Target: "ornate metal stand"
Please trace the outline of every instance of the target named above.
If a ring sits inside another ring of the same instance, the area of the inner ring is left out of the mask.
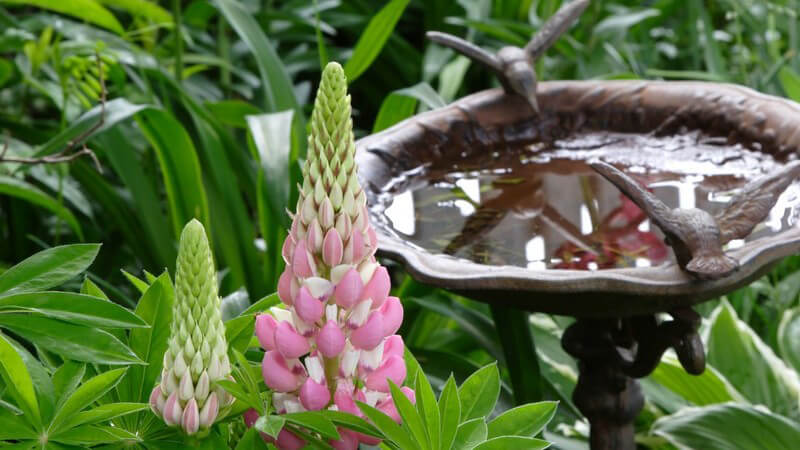
[[[634,436],[634,421],[644,404],[644,398],[637,379],[646,376],[654,370],[667,348],[674,348],[683,367],[690,374],[701,374],[705,366],[705,356],[702,343],[697,333],[701,318],[690,308],[671,312],[672,320],[659,321],[656,316],[650,315],[619,319],[579,319],[566,330],[562,338],[562,344],[565,350],[579,361],[579,379],[573,395],[575,404],[591,423],[590,445],[592,450],[634,450],[636,446]]]

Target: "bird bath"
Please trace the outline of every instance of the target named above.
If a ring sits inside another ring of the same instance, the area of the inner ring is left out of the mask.
[[[667,348],[673,348],[687,372],[702,373],[706,358],[697,332],[699,317],[690,306],[733,291],[759,277],[784,256],[800,253],[800,182],[785,182],[751,233],[728,242],[722,250],[739,264],[733,272],[703,280],[688,272],[653,221],[613,184],[593,170],[589,162],[599,160],[615,165],[671,208],[694,208],[722,214],[733,205],[735,195],[763,177],[781,172],[800,150],[800,105],[734,85],[693,82],[626,81],[558,81],[535,83],[535,96],[527,95],[505,79],[502,89],[490,89],[462,98],[443,108],[422,113],[356,143],[359,170],[382,255],[402,262],[415,279],[489,304],[499,326],[504,319],[526,317],[519,310],[574,316],[578,320],[565,331],[562,341],[565,350],[579,360],[580,376],[573,395],[576,405],[591,422],[591,449],[635,449],[633,421],[644,404],[637,378],[650,374]],[[588,2],[578,1],[545,32],[560,33]]]

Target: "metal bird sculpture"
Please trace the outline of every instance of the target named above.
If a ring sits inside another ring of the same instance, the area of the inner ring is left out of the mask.
[[[537,78],[534,68],[534,64],[543,53],[554,44],[557,40],[579,17],[589,4],[591,0],[575,0],[563,6],[545,23],[524,48],[513,46],[507,46],[500,49],[495,55],[465,40],[449,34],[433,31],[426,34],[428,39],[453,49],[475,61],[488,67],[496,74],[506,92],[510,94],[517,94],[526,99],[533,110],[538,114],[539,110],[536,94],[537,86]]]
[[[612,183],[634,202],[664,233],[666,243],[672,247],[680,267],[698,279],[715,279],[727,276],[738,268],[738,261],[724,254],[722,246],[733,239],[743,239],[751,233],[754,227],[765,219],[783,191],[800,175],[800,161],[789,163],[780,170],[747,184],[742,191],[733,198],[724,210],[714,216],[703,210],[697,209],[671,208],[629,176],[610,164],[598,161],[589,163],[595,171]]]

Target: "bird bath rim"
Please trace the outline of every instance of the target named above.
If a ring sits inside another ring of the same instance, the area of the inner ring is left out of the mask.
[[[529,143],[565,129],[587,129],[647,133],[656,130],[668,134],[682,127],[729,139],[783,160],[791,159],[800,149],[800,105],[785,99],[763,94],[741,86],[716,83],[659,81],[554,81],[539,83],[537,95],[542,115],[537,116],[521,97],[507,94],[499,89],[486,90],[460,99],[445,107],[419,114],[388,129],[356,141],[359,172],[371,207],[398,175],[418,167],[422,157],[454,158],[467,145],[482,152],[509,145]],[[666,311],[698,303],[729,292],[758,278],[783,257],[800,252],[800,227],[792,227],[775,235],[755,240],[727,253],[740,261],[740,269],[727,277],[710,281],[697,281],[674,265],[644,268],[618,268],[595,271],[564,269],[536,270],[513,266],[491,266],[430,252],[410,245],[386,230],[376,210],[371,208],[379,243],[379,253],[401,262],[417,280],[463,294],[474,299],[534,311],[583,317],[618,317]]]

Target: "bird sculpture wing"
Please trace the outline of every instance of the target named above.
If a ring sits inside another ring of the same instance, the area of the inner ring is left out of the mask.
[[[765,219],[776,203],[779,197],[800,174],[800,161],[794,161],[781,169],[747,184],[741,192],[734,197],[724,210],[715,217],[721,233],[721,244],[734,239],[743,239],[751,233],[754,227]]]
[[[555,43],[558,39],[580,16],[590,3],[590,0],[573,0],[563,6],[551,17],[533,37],[525,47],[526,52],[531,61],[535,61],[549,48]]]
[[[589,163],[593,169],[617,187],[623,193],[635,203],[661,230],[678,238],[682,238],[682,234],[680,225],[672,211],[672,209],[665,204],[632,178],[613,166],[604,162],[597,161]]]
[[[426,37],[432,41],[453,49],[469,58],[486,66],[496,73],[495,74],[504,79],[505,77],[501,63],[497,57],[472,43],[458,37],[445,33],[434,31],[430,31],[426,33]]]

